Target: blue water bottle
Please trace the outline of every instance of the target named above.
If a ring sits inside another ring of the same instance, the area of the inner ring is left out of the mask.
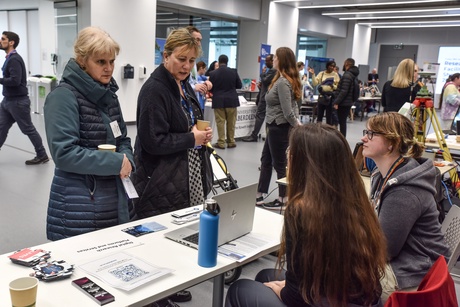
[[[214,199],[207,199],[205,202],[205,207],[203,211],[200,216],[199,228],[198,251],[198,264],[203,267],[213,267],[217,264],[218,240],[218,235],[219,217],[220,207]]]

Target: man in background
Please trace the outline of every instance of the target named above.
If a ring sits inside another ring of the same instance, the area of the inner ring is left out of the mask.
[[[19,43],[19,37],[16,33],[8,31],[3,31],[0,43],[0,48],[6,52],[6,59],[2,68],[4,78],[0,78],[0,82],[3,86],[2,93],[4,97],[0,105],[0,149],[6,140],[9,130],[16,121],[22,133],[28,136],[33,145],[36,152],[35,158],[25,161],[26,165],[33,165],[45,163],[49,161],[47,154],[42,142],[42,139],[32,122],[31,117],[31,102],[28,95],[27,82],[27,75],[24,61],[21,56],[17,53],[16,49]]]
[[[266,113],[266,106],[265,95],[276,73],[276,69],[273,68],[273,54],[266,55],[265,63],[266,65],[263,70],[260,76],[260,83],[261,85],[259,95],[259,100],[257,109],[255,117],[255,125],[253,130],[251,134],[241,139],[245,142],[256,142],[258,139],[258,135],[261,127],[265,119]]]
[[[371,87],[373,85],[377,85],[379,82],[379,77],[377,73],[377,69],[375,68],[374,68],[371,73],[368,74],[368,86]]]
[[[241,89],[242,83],[236,69],[227,68],[228,58],[226,55],[220,55],[218,60],[219,64],[219,68],[211,72],[209,80],[213,84],[212,95],[213,93],[212,104],[214,111],[218,135],[218,142],[212,146],[221,149],[225,149],[226,142],[228,148],[234,148],[237,146],[234,138],[237,114],[237,107],[240,105],[236,89]]]

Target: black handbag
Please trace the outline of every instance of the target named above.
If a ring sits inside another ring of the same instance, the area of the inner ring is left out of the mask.
[[[333,98],[329,95],[322,95],[322,94],[318,96],[318,104],[324,105],[326,106],[330,105],[331,101],[331,98]]]

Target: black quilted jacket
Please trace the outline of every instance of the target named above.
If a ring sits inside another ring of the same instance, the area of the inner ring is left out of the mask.
[[[179,87],[173,77],[162,64],[151,74],[139,93],[137,112],[137,136],[135,144],[134,158],[138,169],[130,176],[140,197],[134,200],[134,207],[136,214],[136,218],[143,218],[172,211],[190,206],[189,200],[188,149],[193,148],[195,144],[194,137],[190,130],[188,120],[181,106]],[[202,179],[206,196],[210,190],[212,181],[212,169],[209,162],[209,157],[204,146],[200,151],[202,159]],[[186,79],[186,90],[193,103],[199,108],[195,119],[203,119],[203,114],[192,88]]]

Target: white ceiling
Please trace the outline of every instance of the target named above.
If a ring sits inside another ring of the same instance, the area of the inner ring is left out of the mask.
[[[375,28],[391,28],[414,27],[460,27],[460,1],[456,0],[445,0],[441,1],[437,0],[408,0],[404,1],[400,0],[297,0],[274,0],[272,1],[299,8],[301,10],[314,10],[326,16],[343,20],[356,20],[357,23]]]

